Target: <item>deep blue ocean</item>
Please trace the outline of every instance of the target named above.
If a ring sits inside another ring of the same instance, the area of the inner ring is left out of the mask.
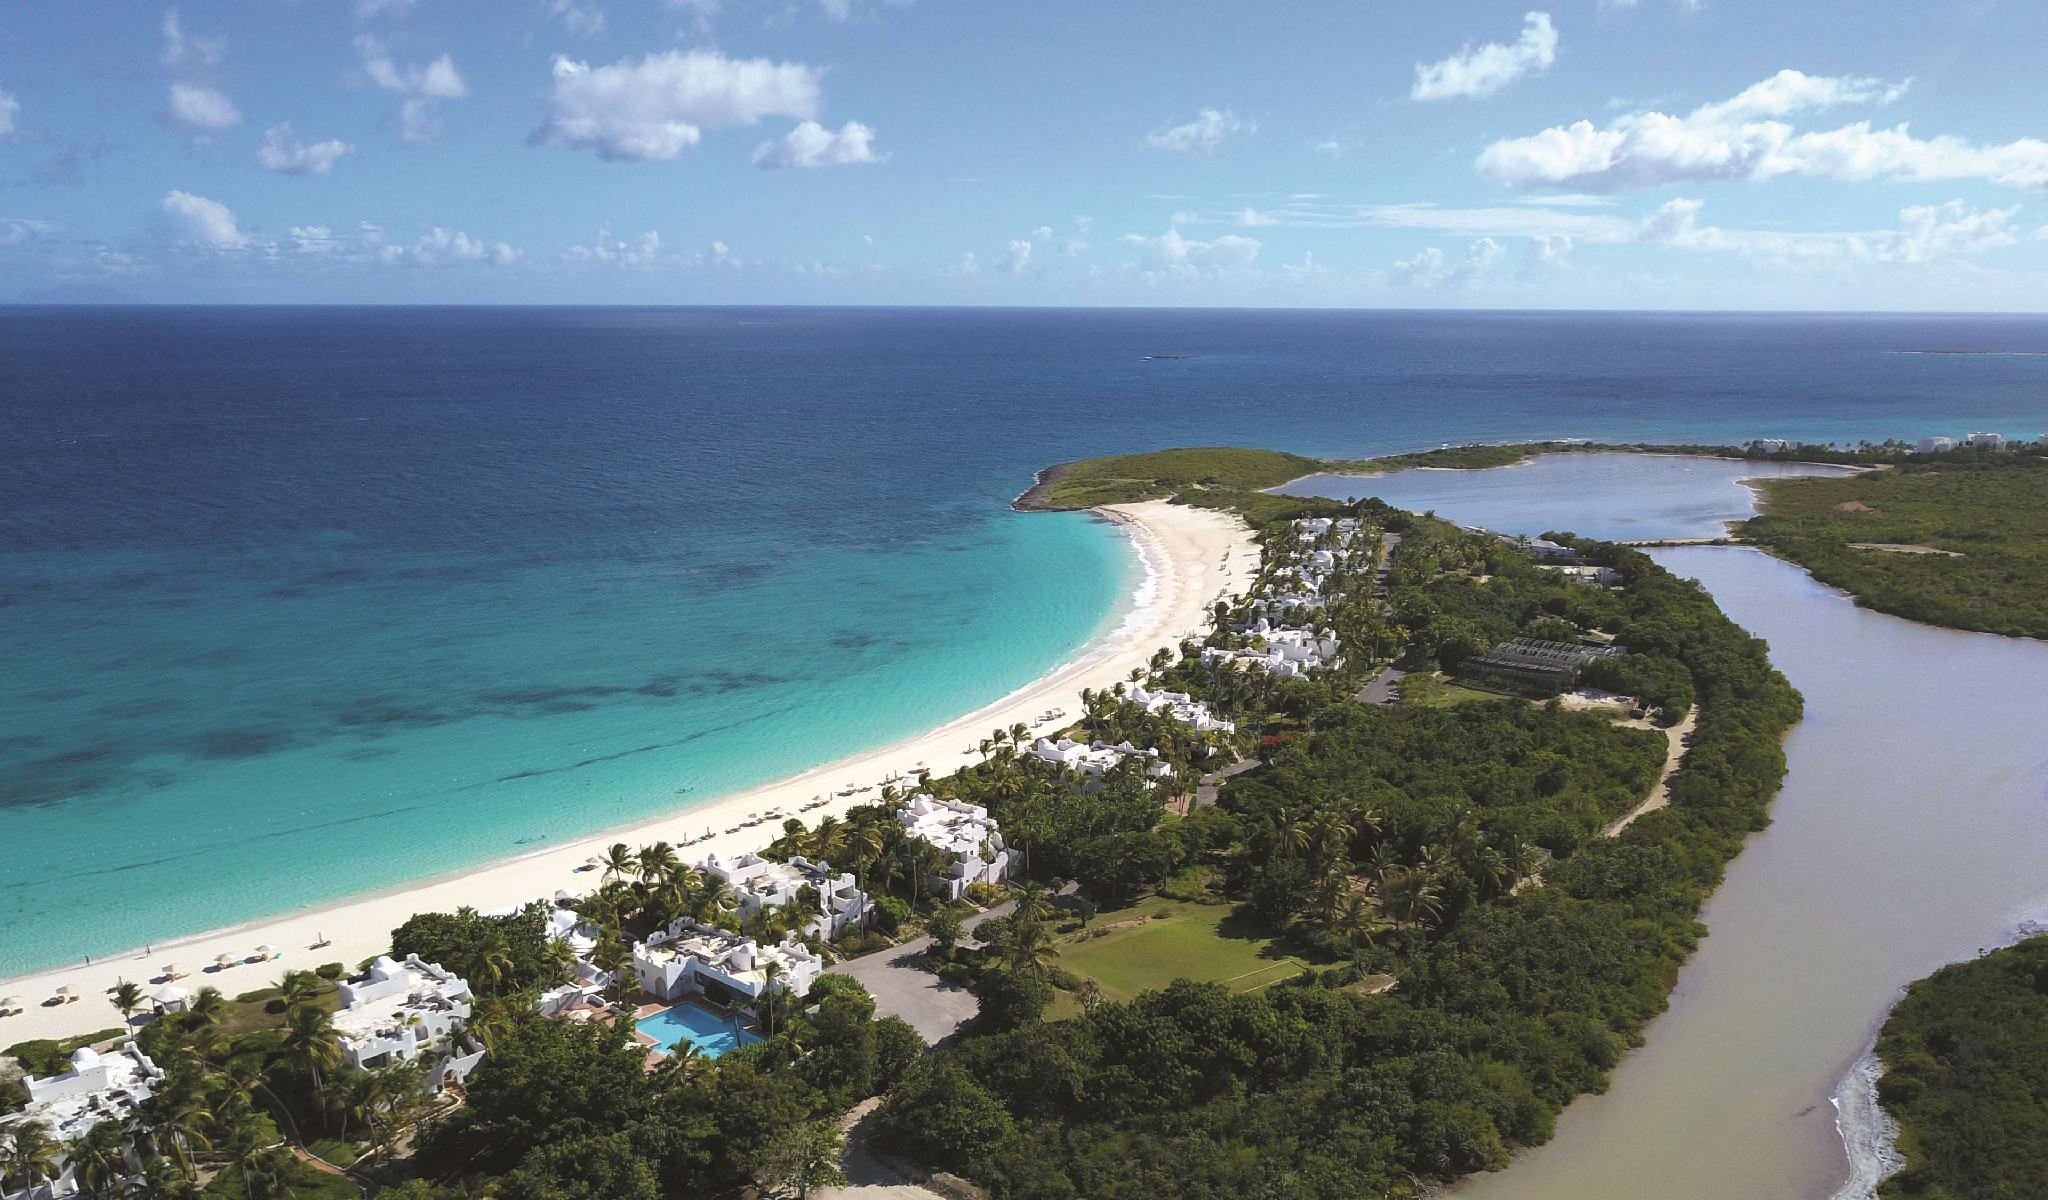
[[[2032,437],[2048,424],[2047,319],[1056,310],[0,308],[0,976],[397,884],[708,799],[908,735],[1001,696],[1069,656],[1116,617],[1137,569],[1122,535],[1085,515],[1021,515],[1006,508],[1040,465],[1092,454],[1179,445],[1243,444],[1349,457],[1460,441],[1574,437],[1620,440],[1862,439],[1988,429]]]

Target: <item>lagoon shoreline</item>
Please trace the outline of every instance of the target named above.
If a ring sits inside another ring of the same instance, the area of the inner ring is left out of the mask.
[[[140,983],[148,993],[168,962],[184,968],[183,987],[216,986],[229,995],[271,985],[282,972],[339,961],[350,966],[388,950],[390,931],[416,913],[469,906],[488,911],[592,889],[600,877],[585,864],[612,843],[672,842],[691,863],[713,853],[728,857],[763,848],[780,835],[783,817],[802,815],[809,821],[874,801],[883,778],[927,767],[937,777],[980,759],[976,746],[991,728],[1033,724],[1049,708],[1077,709],[1081,690],[1107,688],[1146,664],[1154,652],[1202,629],[1212,602],[1255,577],[1260,553],[1248,527],[1232,515],[1155,501],[1091,509],[1125,530],[1144,568],[1143,578],[1112,623],[1071,658],[1024,687],[930,730],[712,801],[587,835],[547,849],[328,903],[167,940],[78,963],[0,979],[0,993],[22,999],[23,1013],[0,1018],[0,1043],[77,1036],[121,1024],[105,997],[120,980]],[[248,964],[258,944],[276,947],[274,959]],[[784,814],[748,828],[731,829],[772,809]],[[48,1004],[60,987],[72,988],[76,1003]],[[216,971],[211,965],[219,954],[233,955],[238,964]],[[870,790],[841,795],[850,782]],[[799,811],[822,797],[823,807]]]

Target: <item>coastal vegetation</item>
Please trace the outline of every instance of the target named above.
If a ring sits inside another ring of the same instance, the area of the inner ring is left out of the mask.
[[[2038,936],[1970,961],[1950,965],[1913,984],[1887,1020],[1877,1045],[1885,1071],[1879,1083],[1880,1102],[1899,1125],[1898,1146],[1906,1165],[1881,1186],[1883,1200],[2035,1200],[2048,1196],[2048,936]]]
[[[1419,468],[1475,470],[1513,465],[1541,453],[1643,453],[1753,459],[1758,461],[1869,465],[1908,461],[1912,448],[1900,442],[1864,443],[1851,447],[1800,444],[1779,448],[1701,444],[1610,443],[1572,440],[1454,446],[1354,460],[1312,457],[1276,451],[1225,447],[1187,448],[1092,458],[1047,468],[1015,504],[1021,510],[1074,510],[1109,504],[1168,498],[1215,507],[1243,508],[1245,493],[1256,493],[1307,475],[1325,473],[1366,476]],[[1279,508],[1248,512],[1252,517],[1277,515]]]
[[[535,1000],[577,969],[538,905],[508,914],[422,913],[393,931],[392,948],[460,971],[477,995],[465,1035],[487,1050],[456,1104],[432,1096],[416,1066],[353,1071],[337,1060],[331,978],[297,975],[233,1002],[209,990],[141,1032],[169,1076],[144,1113],[138,1144],[163,1196],[374,1194],[404,1200],[657,1200],[768,1185],[799,1192],[832,1180],[845,1114],[879,1095],[872,1126],[883,1149],[1015,1199],[1414,1196],[1543,1141],[1573,1097],[1599,1088],[1657,1011],[1698,938],[1697,910],[1749,833],[1762,827],[1785,767],[1779,741],[1801,712],[1797,694],[1703,591],[1628,548],[1552,535],[1621,582],[1596,587],[1537,564],[1520,545],[1378,504],[1264,495],[1259,481],[1308,461],[1202,450],[1082,478],[1106,492],[1134,487],[1244,516],[1266,547],[1252,593],[1218,602],[1209,634],[1161,651],[1125,683],[1084,693],[1066,735],[1145,748],[1090,778],[1038,756],[1026,726],[991,731],[979,762],[913,788],[987,809],[1022,866],[1009,908],[966,930],[967,903],[941,903],[925,884],[951,861],[896,817],[908,785],[814,825],[791,819],[766,854],[827,859],[875,899],[872,926],[836,947],[849,955],[928,931],[923,965],[977,997],[980,1015],[958,1043],[934,1052],[850,978],[825,974],[801,997],[766,988],[755,1042],[706,1060],[682,1044],[652,1072],[625,1016],[579,1024],[542,1017]],[[1389,661],[1448,671],[1513,637],[1621,645],[1596,668],[1669,725],[1696,704],[1699,718],[1664,808],[1603,833],[1647,796],[1665,766],[1666,738],[1595,712],[1459,688],[1458,704],[1361,704],[1359,690]],[[659,842],[593,859],[595,889],[575,905],[620,1002],[633,940],[684,916],[777,940],[791,929],[789,909],[739,914],[730,891]],[[1344,650],[1296,673],[1262,667],[1273,615],[1312,554],[1327,558],[1310,619]],[[1201,724],[1136,699],[1137,684],[1195,698],[1229,722]],[[286,1147],[345,1161],[346,1178],[315,1168]]]
[[[1852,593],[1862,605],[1901,617],[1955,628],[2017,636],[2048,637],[2048,460],[2033,453],[1952,455],[1847,477],[1794,477],[1763,480],[1764,513],[1743,526],[1743,535],[1811,571],[1819,580]]]
[[[1326,468],[1322,460],[1275,451],[1228,448],[1191,448],[1093,458],[1047,469],[1034,487],[1018,500],[1018,507],[1033,509],[1079,509],[1105,504],[1164,498],[1197,488],[1252,490],[1271,487]]]
[[[1696,910],[1748,833],[1762,826],[1785,767],[1778,740],[1799,715],[1798,696],[1704,593],[1628,549],[1572,540],[1584,559],[1621,572],[1620,590],[1585,588],[1539,568],[1505,541],[1366,504],[1333,509],[1401,530],[1384,604],[1333,607],[1329,618],[1348,647],[1369,648],[1339,670],[1284,683],[1204,666],[1188,645],[1159,681],[1209,699],[1240,723],[1233,751],[1252,751],[1259,765],[1222,784],[1217,804],[1144,815],[1138,794],[1113,796],[1116,831],[1077,837],[1030,774],[992,761],[934,785],[990,809],[1030,844],[1034,880],[1078,878],[1102,910],[1075,921],[1033,898],[984,928],[985,948],[950,951],[944,968],[983,995],[983,1032],[912,1067],[878,1117],[897,1151],[973,1178],[1005,1197],[1418,1195],[1435,1181],[1504,1165],[1513,1148],[1546,1140],[1557,1112],[1579,1092],[1598,1089],[1663,999],[1699,934]],[[1549,704],[1478,698],[1452,708],[1360,706],[1350,695],[1378,661],[1400,648],[1448,667],[1498,638],[1523,634],[1611,636],[1631,649],[1618,662],[1663,692],[1659,708],[1701,705],[1692,745],[1671,785],[1673,803],[1606,839],[1599,830],[1648,791],[1662,761],[1662,737]],[[1331,514],[1329,502],[1266,497],[1249,515],[1270,545],[1293,534],[1292,517]],[[1247,988],[1205,969],[1226,957],[1225,941],[1275,970]],[[1171,942],[1191,979],[1165,984],[1148,940]],[[1150,892],[1216,903],[1210,922],[1137,895]],[[1129,956],[1089,954],[1091,927],[1110,947],[1130,938]],[[1188,499],[1229,507],[1228,492],[1206,488]],[[1237,628],[1242,611],[1220,611],[1218,630]]]

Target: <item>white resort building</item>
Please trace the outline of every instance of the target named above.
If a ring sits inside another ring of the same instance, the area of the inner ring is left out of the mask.
[[[548,938],[565,946],[575,960],[574,977],[542,993],[536,1000],[536,1008],[543,1016],[559,1016],[574,1009],[602,1005],[603,994],[612,981],[612,975],[594,964],[592,957],[598,942],[599,930],[584,921],[574,909],[563,904],[570,897],[566,891],[558,892],[556,904],[548,910]]]
[[[1011,875],[1017,858],[1004,845],[997,823],[984,808],[952,800],[940,800],[923,792],[912,796],[897,812],[907,835],[939,847],[951,857],[944,874],[932,877],[930,886],[949,901],[961,899],[967,887],[979,883],[995,885]]]
[[[764,910],[781,908],[798,902],[805,887],[815,893],[815,913],[798,928],[831,941],[864,924],[869,911],[869,897],[859,889],[854,876],[849,872],[833,873],[828,864],[793,855],[786,863],[768,859],[749,851],[728,862],[714,853],[703,860],[699,868],[706,876],[722,880],[734,892],[742,918],[749,918]]]
[[[343,982],[339,989],[340,1008],[332,1020],[347,1062],[356,1068],[371,1069],[432,1055],[438,1058],[429,1073],[429,1086],[436,1091],[449,1082],[461,1083],[483,1057],[483,1051],[466,1046],[462,1037],[474,998],[467,982],[436,964],[423,962],[416,954],[401,962],[379,955],[363,978]]]
[[[1129,694],[1130,700],[1150,712],[1165,713],[1180,723],[1189,726],[1199,732],[1234,732],[1236,727],[1234,722],[1217,718],[1211,712],[1206,702],[1196,700],[1185,692],[1149,691],[1141,684],[1135,684]]]
[[[1920,438],[1916,444],[1914,454],[1924,455],[1950,452],[1956,447],[1955,439],[1941,436],[1930,436]]]
[[[20,1124],[39,1121],[60,1145],[83,1135],[105,1121],[127,1122],[135,1117],[139,1105],[150,1097],[164,1073],[130,1040],[104,1053],[85,1047],[72,1052],[70,1070],[60,1075],[27,1079],[28,1103],[20,1112],[0,1118],[0,1143]],[[78,1184],[60,1151],[55,1177],[34,1187],[0,1191],[7,1200],[36,1200],[77,1195]],[[20,1182],[11,1170],[0,1171],[10,1183]]]
[[[680,917],[666,929],[633,946],[633,967],[642,989],[665,1003],[699,995],[723,1006],[750,1008],[770,986],[800,997],[806,993],[825,964],[793,931],[779,944],[763,947],[752,938]]]
[[[1027,752],[1040,762],[1076,772],[1083,777],[1083,791],[1093,791],[1099,787],[1104,776],[1127,760],[1134,759],[1143,762],[1142,773],[1146,781],[1155,781],[1173,776],[1172,766],[1160,760],[1156,748],[1142,750],[1128,741],[1112,744],[1101,741],[1082,743],[1065,738],[1056,741],[1040,737]]]

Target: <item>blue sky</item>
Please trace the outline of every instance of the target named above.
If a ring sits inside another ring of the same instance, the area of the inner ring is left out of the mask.
[[[2048,93],[2039,86],[2048,5],[2007,0],[1770,0],[1347,1],[1276,4],[937,0],[194,0],[169,7],[128,0],[11,0],[0,23],[0,297],[88,288],[159,301],[326,302],[1119,304],[2039,310],[2048,291]]]

